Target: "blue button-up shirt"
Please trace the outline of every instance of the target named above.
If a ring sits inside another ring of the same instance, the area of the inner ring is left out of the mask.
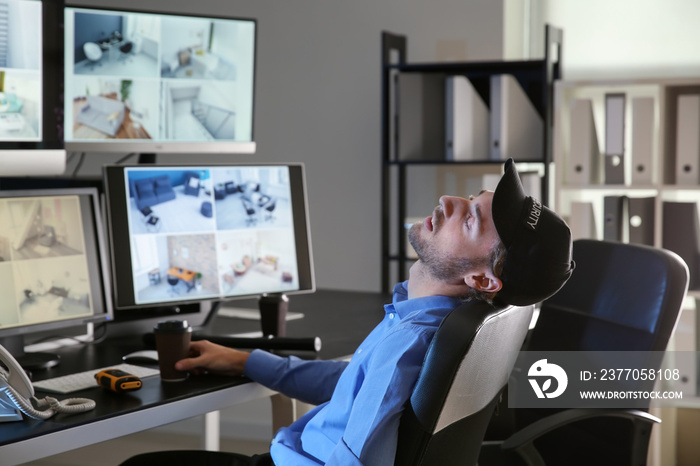
[[[402,412],[417,380],[426,352],[434,334],[445,316],[461,303],[456,297],[436,296],[407,299],[407,282],[396,284],[392,303],[385,306],[385,316],[355,352],[350,362],[334,361],[305,361],[295,357],[284,358],[259,350],[253,351],[245,366],[245,375],[261,384],[297,399],[319,405],[288,427],[280,429],[272,441],[270,452],[277,466],[316,466],[320,464],[344,466],[385,466],[393,464],[396,450],[399,420]]]

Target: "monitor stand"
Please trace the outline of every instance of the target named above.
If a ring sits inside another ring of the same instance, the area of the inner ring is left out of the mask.
[[[155,164],[156,162],[156,154],[154,153],[140,153],[138,159],[138,164]]]
[[[57,354],[42,352],[25,352],[25,343],[23,334],[5,337],[0,339],[0,344],[13,355],[22,368],[26,370],[44,370],[58,365],[61,357]]]
[[[284,294],[263,294],[258,301],[261,318],[261,324],[263,336],[284,337],[286,334],[286,320],[288,309],[289,298]]]

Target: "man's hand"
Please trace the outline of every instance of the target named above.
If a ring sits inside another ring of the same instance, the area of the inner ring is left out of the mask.
[[[208,372],[226,375],[242,375],[249,353],[237,350],[212,343],[206,340],[190,342],[190,357],[177,362],[175,366],[177,370],[199,373]]]

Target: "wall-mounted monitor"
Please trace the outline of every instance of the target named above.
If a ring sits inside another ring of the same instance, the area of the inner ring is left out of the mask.
[[[0,0],[0,175],[62,174],[65,168],[62,127],[63,105],[61,101],[62,83],[60,78],[62,71],[62,36],[60,32],[60,23],[55,20],[61,14],[62,6],[59,1],[19,0]]]
[[[107,292],[109,268],[106,261],[108,256],[103,234],[97,190],[93,188],[75,188],[77,189],[0,191],[0,315],[0,343],[24,363],[31,366],[56,363],[56,358],[50,355],[31,359],[32,353],[24,354],[24,335],[79,325],[92,322],[106,322],[112,318],[111,294]]]
[[[315,290],[303,164],[268,165],[224,165],[160,166],[105,166],[104,173],[112,257],[116,318],[120,319],[120,309],[175,306],[181,303],[275,294],[291,294]]]
[[[122,11],[76,7],[65,7],[65,141],[67,150],[106,152],[255,153],[253,129],[256,26],[255,20],[234,18],[193,16],[140,11]]]

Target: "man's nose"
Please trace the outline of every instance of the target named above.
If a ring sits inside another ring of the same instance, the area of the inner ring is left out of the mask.
[[[447,217],[451,216],[454,212],[460,208],[464,202],[469,202],[464,199],[453,196],[444,195],[440,199],[440,203],[443,209],[444,215]]]

